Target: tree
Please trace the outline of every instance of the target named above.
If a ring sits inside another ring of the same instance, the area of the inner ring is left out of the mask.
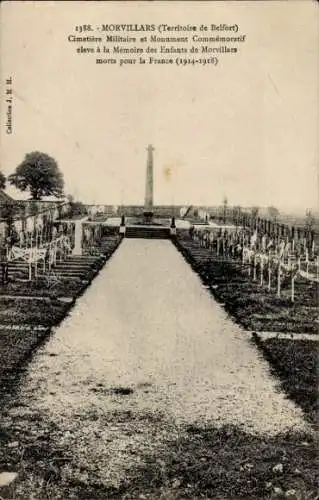
[[[311,247],[313,243],[314,234],[315,216],[314,218],[312,211],[308,209],[307,211],[306,209],[305,225],[304,223],[305,230],[305,234],[307,241],[307,245],[309,249]]]
[[[315,219],[311,211],[311,210],[307,209],[306,214],[304,226],[307,234],[308,234],[313,230],[315,222]]]
[[[268,214],[270,218],[272,221],[276,221],[278,217],[280,214],[279,210],[275,207],[273,206],[269,206],[267,209]]]
[[[223,200],[223,222],[225,226],[226,224],[227,216],[228,200],[226,196],[225,196]]]
[[[70,194],[69,193],[66,197],[69,203],[73,203],[74,201],[74,196]]]
[[[77,201],[74,201],[70,202],[70,216],[87,215],[88,213],[86,205],[81,202]]]
[[[5,220],[7,227],[7,231],[6,231],[9,245],[10,244],[15,243],[17,240],[17,236],[16,231],[14,227],[14,220],[18,210],[18,205],[14,202],[7,202],[3,204],[2,203],[0,212],[1,214],[1,218]]]
[[[233,222],[237,225],[239,225],[241,221],[242,215],[242,210],[240,206],[238,205],[233,207]]]
[[[259,207],[257,206],[253,206],[251,209],[251,214],[254,219],[257,219],[259,212]]]
[[[59,168],[57,163],[53,158],[46,154],[41,152],[36,151],[27,154],[21,164],[16,168],[15,172],[8,177],[9,182],[22,191],[30,190],[31,198],[34,200],[41,200],[42,197],[52,195],[58,197],[62,196],[64,184],[63,175]]]
[[[0,189],[4,189],[5,187],[6,182],[6,178],[2,172],[0,170]]]

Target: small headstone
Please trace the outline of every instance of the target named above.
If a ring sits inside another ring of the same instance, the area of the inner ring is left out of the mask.
[[[59,297],[58,300],[63,303],[69,304],[73,302],[74,299],[71,297]]]
[[[276,473],[282,473],[283,471],[283,464],[279,463],[277,464],[273,467],[272,471]]]
[[[17,441],[12,441],[14,442],[10,442],[8,445],[8,448],[14,448],[19,446],[19,442]]]
[[[274,491],[275,495],[281,496],[283,494],[283,490],[279,487],[274,487]]]
[[[289,499],[293,500],[297,498],[297,493],[295,489],[290,489],[285,492],[285,497]]]

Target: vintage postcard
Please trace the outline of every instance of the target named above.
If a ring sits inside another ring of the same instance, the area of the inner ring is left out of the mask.
[[[318,5],[315,1],[152,1],[6,1],[1,3],[0,326],[0,500],[187,499],[270,499],[317,500],[316,455],[319,251],[318,182],[319,140],[319,38]]]

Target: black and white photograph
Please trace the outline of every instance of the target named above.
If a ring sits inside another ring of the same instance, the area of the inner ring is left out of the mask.
[[[167,1],[3,1],[0,8],[1,144],[0,181],[0,500],[240,500],[318,500],[318,403],[319,179],[319,34],[318,3],[312,0],[270,1]]]

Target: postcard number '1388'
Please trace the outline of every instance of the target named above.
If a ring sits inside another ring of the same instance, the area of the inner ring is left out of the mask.
[[[85,24],[83,25],[79,25],[75,26],[75,31],[76,31],[80,33],[89,31],[93,31],[92,26],[89,24]]]

